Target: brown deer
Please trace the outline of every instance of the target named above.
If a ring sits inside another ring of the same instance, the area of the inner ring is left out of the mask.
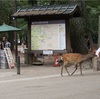
[[[62,75],[64,66],[67,72],[69,76],[70,75],[68,70],[67,67],[69,67],[69,63],[74,64],[75,65],[75,69],[72,73],[71,75],[73,75],[77,69],[79,65],[80,69],[81,76],[82,74],[83,76],[82,71],[82,63],[87,60],[90,59],[92,59],[94,57],[94,53],[91,53],[84,55],[77,53],[65,53],[67,54],[63,54],[61,58],[62,58],[63,63],[64,63],[61,69],[61,75],[64,76]]]

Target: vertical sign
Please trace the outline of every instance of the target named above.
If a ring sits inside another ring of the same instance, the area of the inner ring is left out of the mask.
[[[4,48],[4,49],[8,63],[10,70],[12,67],[13,69],[15,65],[13,60],[13,56],[11,52],[10,48]]]

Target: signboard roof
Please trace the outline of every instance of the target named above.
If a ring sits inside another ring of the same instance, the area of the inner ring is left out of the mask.
[[[83,15],[78,5],[76,4],[70,4],[68,5],[55,5],[41,6],[34,6],[30,8],[20,8],[17,12],[12,15],[14,17],[19,18],[23,18],[31,16],[41,16],[44,15],[42,16],[46,15],[44,16],[55,15],[69,15],[73,17],[78,17],[83,16]]]

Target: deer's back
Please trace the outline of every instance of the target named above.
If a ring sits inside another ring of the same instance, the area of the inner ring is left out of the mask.
[[[82,55],[77,53],[66,53],[68,54],[63,54],[62,56],[62,60],[65,62],[76,63],[80,62],[82,58]]]

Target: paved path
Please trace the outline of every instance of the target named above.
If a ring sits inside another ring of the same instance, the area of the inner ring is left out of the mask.
[[[64,77],[61,77],[58,72],[59,71],[59,67],[57,68],[53,67],[49,68],[49,71],[51,71],[50,75],[47,71],[43,72],[43,67],[38,67],[41,74],[42,75],[38,75],[40,74],[33,71],[37,70],[37,67],[34,68],[36,69],[32,68],[31,68],[33,72],[31,72],[33,75],[33,76],[28,73],[26,75],[25,71],[30,71],[30,69],[28,68],[22,68],[22,74],[20,75],[16,75],[5,77],[0,77],[0,89],[3,89],[1,90],[0,91],[0,99],[100,99],[100,71],[96,72],[98,71],[87,70],[83,71],[84,75],[85,76],[81,76],[78,70],[75,74],[76,75],[70,76],[64,75]],[[48,70],[48,68],[45,68],[45,70]],[[57,72],[53,72],[57,70]],[[51,70],[55,69],[54,70],[54,71]],[[36,75],[33,74],[37,73],[36,74]],[[6,79],[3,79],[4,78]]]
[[[81,76],[80,73],[79,69],[77,70],[73,76],[68,76],[64,68],[64,77],[61,77],[60,73],[61,71],[61,67],[54,67],[54,59],[52,58],[48,59],[47,57],[45,60],[44,65],[37,66],[35,65],[24,65],[22,59],[23,59],[21,56],[21,64],[20,75],[17,74],[17,70],[16,67],[13,69],[0,69],[0,89],[3,89],[1,90],[0,91],[0,99],[100,99],[100,71],[93,71],[93,69],[83,69],[83,72],[84,76]],[[70,73],[74,69],[73,65],[72,67],[68,68]]]

